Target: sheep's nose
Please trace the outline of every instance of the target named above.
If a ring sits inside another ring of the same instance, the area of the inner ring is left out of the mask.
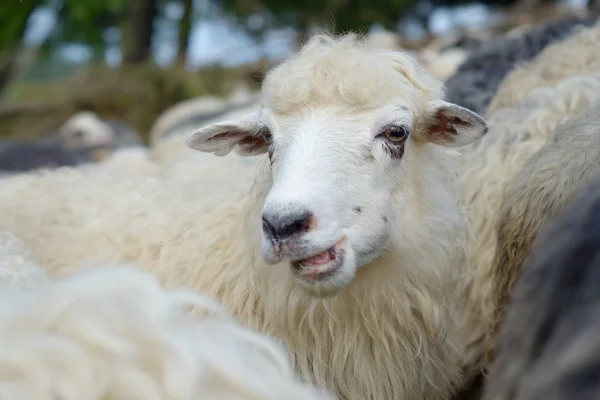
[[[263,230],[267,236],[274,240],[282,240],[295,235],[303,233],[309,230],[312,217],[312,213],[306,210],[287,213],[270,213],[264,212],[262,218]]]

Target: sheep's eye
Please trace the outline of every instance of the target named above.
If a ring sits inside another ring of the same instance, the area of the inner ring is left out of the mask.
[[[382,133],[384,137],[388,140],[392,142],[400,142],[404,141],[409,134],[408,128],[404,126],[391,126],[386,128],[384,132]]]
[[[272,135],[269,130],[270,129],[264,128],[262,128],[260,132],[264,139],[267,143],[271,143],[272,139]]]
[[[79,130],[75,130],[73,133],[73,136],[78,139],[83,138],[84,136],[84,135],[83,131]]]

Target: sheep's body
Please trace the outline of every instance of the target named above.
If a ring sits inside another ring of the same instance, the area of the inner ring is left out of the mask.
[[[498,354],[490,370],[489,383],[485,390],[485,400],[534,399],[563,400],[574,399],[597,399],[600,393],[597,375],[600,364],[600,257],[600,181],[594,179],[593,183],[582,189],[566,211],[551,219],[541,231],[532,254],[525,264],[521,275],[516,281],[510,297],[510,304],[498,339]]]
[[[160,142],[171,135],[185,130],[189,130],[188,135],[194,130],[210,121],[220,117],[224,114],[259,103],[257,96],[247,92],[246,90],[241,89],[231,95],[229,99],[222,98],[214,96],[204,96],[183,101],[171,107],[162,113],[155,121],[150,131],[150,143],[153,148]]]
[[[541,87],[531,91],[525,99],[517,105],[496,111],[489,120],[490,132],[473,147],[465,150],[465,169],[460,177],[463,181],[463,200],[470,205],[470,216],[473,238],[473,245],[469,263],[475,272],[472,279],[467,280],[467,310],[465,322],[465,336],[467,341],[466,366],[473,371],[469,375],[475,374],[489,363],[488,353],[494,346],[499,307],[498,300],[506,289],[502,282],[504,278],[497,278],[493,263],[496,251],[501,208],[505,192],[515,177],[521,174],[525,165],[532,156],[553,141],[555,129],[566,118],[576,115],[600,99],[600,72],[572,77],[564,80],[554,87]],[[561,164],[550,166],[557,169],[563,168]]]
[[[320,385],[338,389],[345,399],[374,398],[413,398],[442,399],[459,380],[460,342],[452,322],[455,302],[450,293],[429,293],[424,290],[436,287],[436,277],[413,271],[393,271],[399,255],[391,254],[360,274],[356,284],[333,298],[320,300],[307,297],[289,283],[286,269],[276,266],[260,266],[257,237],[259,209],[267,188],[263,182],[252,188],[256,170],[233,160],[206,155],[187,163],[177,172],[161,171],[164,178],[111,175],[98,166],[89,166],[75,170],[63,169],[41,175],[31,175],[6,179],[0,194],[0,227],[9,228],[21,236],[39,260],[53,273],[62,273],[92,257],[109,257],[116,260],[134,260],[155,274],[169,287],[183,287],[206,292],[219,298],[245,326],[284,339],[294,354],[297,369],[307,378]],[[413,314],[411,306],[416,300],[425,311],[434,312],[426,317]],[[449,233],[454,245],[460,243],[461,231]],[[457,280],[455,276],[443,274],[445,282]],[[40,201],[41,193],[53,193]],[[24,199],[38,198],[34,205]],[[441,388],[434,392],[431,384]]]
[[[594,23],[594,25],[586,28],[580,26],[573,30],[571,35],[547,46],[542,52],[529,62],[518,65],[506,77],[500,84],[486,112],[487,116],[492,115],[496,110],[518,104],[532,90],[537,87],[554,85],[567,77],[590,72],[600,71],[600,23]]]
[[[488,107],[501,82],[517,63],[532,59],[551,43],[571,35],[576,26],[591,26],[596,19],[575,16],[570,17],[532,28],[516,37],[502,38],[482,44],[480,48],[472,51],[466,60],[458,68],[456,73],[447,80],[446,84],[449,101],[463,106],[483,115]]]
[[[549,219],[559,214],[567,208],[581,188],[600,175],[600,102],[580,114],[569,118],[557,128],[553,142],[531,158],[522,171],[509,185],[501,210],[497,249],[493,265],[494,280],[499,287],[498,313],[503,316],[507,302],[507,297],[514,280],[519,276],[522,266],[532,249],[538,231]]]
[[[154,277],[128,265],[110,264],[83,269],[72,275],[60,278],[44,277],[40,268],[29,260],[17,238],[6,232],[0,232],[0,274],[18,264],[38,271],[38,280],[29,275],[23,287],[16,287],[14,277],[2,276],[4,283],[14,283],[0,286],[0,399],[49,400],[59,398],[65,400],[95,399],[118,400],[190,400],[200,398],[232,398],[248,400],[262,399],[333,400],[333,396],[300,381],[294,374],[285,349],[273,340],[238,326],[222,306],[210,298],[198,293],[164,290]],[[185,308],[189,306],[195,307],[193,317]]]
[[[113,261],[133,261],[154,274],[168,287],[186,287],[216,296],[243,325],[284,340],[292,354],[296,369],[304,378],[333,391],[346,400],[364,399],[445,400],[462,382],[460,366],[463,355],[463,335],[458,326],[458,309],[461,299],[456,289],[467,265],[467,216],[458,198],[455,176],[459,165],[459,153],[443,147],[444,136],[434,136],[442,146],[412,139],[400,165],[408,169],[394,170],[419,189],[390,199],[390,213],[376,218],[377,224],[400,220],[404,229],[393,229],[380,254],[355,272],[356,277],[334,296],[321,298],[308,296],[306,290],[298,284],[288,261],[267,266],[261,256],[261,216],[264,203],[273,186],[268,156],[248,162],[234,156],[221,158],[201,153],[165,164],[157,175],[144,177],[115,173],[98,165],[7,178],[0,193],[0,227],[18,234],[51,275],[61,275],[90,258],[107,258]],[[473,140],[488,129],[478,117],[440,102],[441,83],[398,53],[372,53],[356,46],[350,36],[337,41],[320,37],[309,42],[306,52],[268,75],[263,89],[270,97],[269,106],[280,112],[297,109],[305,90],[312,84],[321,96],[313,100],[337,102],[334,90],[343,89],[344,100],[359,99],[359,118],[386,95],[408,94],[405,103],[422,113],[425,105],[441,110],[427,121],[434,123],[447,114],[458,113],[468,130],[452,125],[453,135],[467,135],[459,140]],[[317,71],[343,71],[345,87],[334,81],[301,80],[309,70],[302,67],[316,59],[320,62],[310,68]],[[383,208],[365,203],[358,211],[367,216]],[[226,123],[205,128],[204,132],[231,125]],[[446,135],[432,124],[431,135]],[[351,85],[371,78],[373,85]],[[390,157],[376,148],[375,156]],[[420,130],[430,126],[420,118]],[[409,108],[403,106],[394,110],[405,113]],[[415,131],[416,136],[429,131]]]
[[[216,96],[204,96],[180,102],[169,108],[158,117],[153,124],[150,130],[150,143],[153,145],[164,138],[171,129],[172,125],[190,117],[190,115],[199,115],[210,114],[218,112],[227,106],[226,100]]]

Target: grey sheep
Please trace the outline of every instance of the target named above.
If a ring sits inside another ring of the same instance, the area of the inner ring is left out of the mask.
[[[500,83],[503,79],[517,63],[532,59],[551,43],[569,36],[576,26],[591,26],[598,20],[594,17],[571,16],[542,25],[536,26],[515,37],[506,37],[493,40],[483,44],[478,48],[472,51],[468,58],[460,66],[454,75],[447,80],[446,88],[449,101],[470,109],[483,116]]]
[[[539,234],[535,249],[524,266],[521,276],[516,280],[510,299],[510,305],[500,332],[497,357],[490,368],[487,385],[484,390],[484,400],[588,400],[600,398],[600,198],[600,180],[596,178],[580,191],[566,211],[549,221]],[[581,158],[576,154],[570,154],[574,158]]]

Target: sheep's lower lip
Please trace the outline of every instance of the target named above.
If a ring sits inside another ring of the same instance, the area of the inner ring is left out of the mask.
[[[314,256],[299,260],[293,261],[291,264],[293,273],[299,278],[305,281],[314,282],[325,280],[337,274],[343,265],[344,257],[344,251],[342,247],[344,240],[343,238],[332,247]]]

